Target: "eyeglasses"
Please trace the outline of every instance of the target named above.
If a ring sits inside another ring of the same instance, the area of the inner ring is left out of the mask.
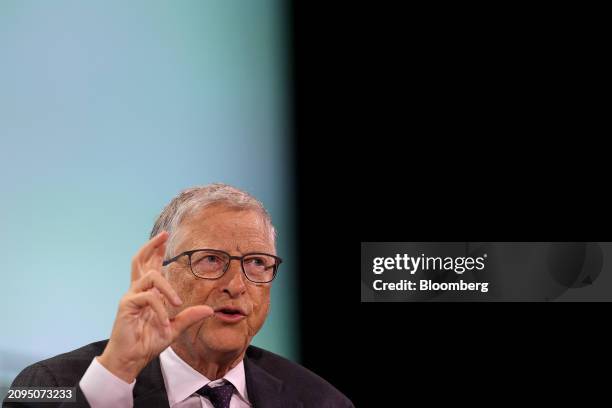
[[[176,261],[183,256],[188,256],[189,264],[191,270],[194,275],[199,278],[212,280],[221,278],[229,268],[231,260],[239,260],[241,264],[242,270],[249,281],[256,283],[267,283],[272,281],[275,277],[282,260],[280,257],[264,253],[249,253],[242,256],[232,256],[224,251],[212,249],[197,249],[184,252],[170,259],[163,261],[163,267]]]

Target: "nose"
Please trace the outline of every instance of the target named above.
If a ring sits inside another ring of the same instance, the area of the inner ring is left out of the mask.
[[[245,277],[239,260],[232,259],[229,264],[228,269],[224,275],[221,283],[223,292],[228,294],[232,298],[238,297],[246,292],[246,286]]]

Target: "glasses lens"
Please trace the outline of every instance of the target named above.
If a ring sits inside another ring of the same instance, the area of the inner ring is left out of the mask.
[[[256,282],[270,282],[274,277],[276,266],[276,260],[273,256],[257,254],[255,255],[250,255],[244,258],[243,265],[245,273],[250,280]]]
[[[227,256],[221,253],[212,251],[199,251],[192,254],[191,259],[191,266],[193,273],[202,278],[217,278],[223,275],[225,266],[229,260]]]

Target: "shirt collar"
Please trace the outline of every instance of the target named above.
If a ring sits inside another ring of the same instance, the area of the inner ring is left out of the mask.
[[[212,381],[197,371],[183,360],[173,351],[171,347],[168,347],[159,355],[161,368],[165,384],[170,406],[182,401],[189,397],[202,387],[210,383],[213,385],[222,382],[222,379]],[[244,365],[244,361],[242,359],[237,365],[227,372],[223,379],[232,383],[241,399],[248,403]]]

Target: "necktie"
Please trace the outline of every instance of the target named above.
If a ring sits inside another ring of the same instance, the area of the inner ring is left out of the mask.
[[[207,385],[201,388],[196,392],[201,395],[207,397],[211,402],[214,408],[229,408],[231,399],[234,389],[234,387],[232,383],[226,381],[225,383],[219,386],[215,387],[211,387]]]

